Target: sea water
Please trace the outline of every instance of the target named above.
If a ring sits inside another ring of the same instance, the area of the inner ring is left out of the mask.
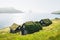
[[[40,21],[41,19],[50,18],[48,19],[60,18],[60,15],[57,15],[49,13],[0,13],[0,28],[8,27],[12,25],[13,23],[20,24],[18,25],[22,24],[27,21]]]

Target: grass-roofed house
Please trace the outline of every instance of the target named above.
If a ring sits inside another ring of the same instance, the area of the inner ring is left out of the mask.
[[[10,33],[15,33],[20,31],[21,26],[16,24],[17,23],[13,23],[11,27],[10,25]]]
[[[20,26],[22,25],[18,25],[15,23],[13,23],[11,27],[10,25],[10,33],[14,33],[21,32],[22,36],[23,35],[27,34],[27,32],[24,25]]]
[[[42,25],[41,27],[40,23],[38,23],[31,21],[27,21],[29,22],[25,22],[22,26],[22,31],[21,29],[23,35],[24,34],[30,34],[35,32],[39,32],[37,31],[42,30]]]
[[[53,23],[52,22],[50,19],[41,19],[39,23],[43,26],[48,26]]]

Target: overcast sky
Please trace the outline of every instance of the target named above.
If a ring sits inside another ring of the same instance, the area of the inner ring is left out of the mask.
[[[7,7],[13,7],[20,10],[27,11],[32,10],[34,12],[50,12],[58,10],[60,10],[60,0],[0,0],[0,8],[4,7],[2,8]]]
[[[32,12],[35,12],[35,13],[22,13],[22,14],[6,14],[4,13],[4,14],[0,14],[0,27],[4,26],[4,27],[8,25],[9,25],[14,23],[21,24],[21,23],[24,23],[25,21],[30,21],[31,19],[33,22],[34,20],[37,21],[37,20],[40,20],[41,18],[55,18],[55,17],[60,17],[60,16],[56,15],[54,16],[54,15],[48,14],[49,13],[53,12],[53,11],[60,10],[60,0],[0,0],[0,8],[9,8],[12,7],[22,11],[21,10],[25,12],[27,12],[32,10]],[[43,14],[40,14],[40,13],[43,13]],[[44,13],[47,13],[47,14],[44,14]],[[38,14],[36,12],[38,12]]]

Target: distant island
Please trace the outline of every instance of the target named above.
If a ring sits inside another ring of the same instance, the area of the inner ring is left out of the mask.
[[[60,14],[60,11],[55,11],[53,12],[51,13],[53,14]]]
[[[23,13],[23,12],[14,8],[0,8],[0,13]]]

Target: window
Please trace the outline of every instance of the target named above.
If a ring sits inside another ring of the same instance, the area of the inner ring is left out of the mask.
[[[25,28],[25,26],[22,27]]]

